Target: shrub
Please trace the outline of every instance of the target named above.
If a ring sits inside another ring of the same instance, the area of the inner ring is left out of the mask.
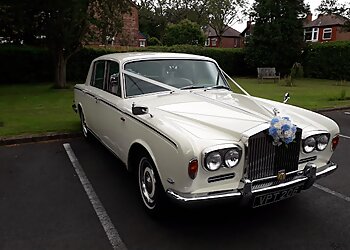
[[[0,46],[0,51],[1,64],[0,71],[0,83],[7,83],[7,84],[23,82],[34,82],[38,80],[41,81],[52,81],[54,72],[53,63],[50,56],[48,50],[29,47]]]
[[[162,44],[160,40],[158,38],[154,37],[150,37],[147,41],[147,45],[150,46],[161,46]]]
[[[49,51],[45,49],[24,47],[0,47],[0,57],[3,61],[0,71],[1,76],[0,83],[15,83],[36,82],[53,81],[53,75],[54,69],[51,57]],[[205,56],[215,59],[226,73],[235,76],[246,76],[255,74],[255,70],[247,66],[244,60],[244,51],[240,49],[208,48],[199,46],[183,45],[176,45],[171,47],[159,46],[152,46],[144,48],[129,48],[127,52],[138,51],[161,52],[171,52],[193,54]],[[91,61],[96,58],[105,54],[112,53],[125,52],[125,51],[101,48],[84,48],[69,59],[67,66],[67,81],[84,81],[88,72]]]
[[[328,79],[343,80],[350,80],[350,41],[338,41],[340,42],[318,43],[309,44],[305,50],[303,54],[303,61],[305,76],[309,77],[318,78]]]
[[[205,39],[204,34],[201,28],[198,24],[187,19],[185,19],[176,24],[168,24],[165,30],[163,41],[165,45],[188,44],[193,45],[204,44]]]

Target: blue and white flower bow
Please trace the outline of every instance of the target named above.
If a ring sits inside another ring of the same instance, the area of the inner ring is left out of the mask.
[[[273,137],[273,145],[278,146],[280,146],[283,142],[287,145],[292,142],[294,141],[297,128],[296,127],[291,121],[289,117],[284,117],[276,116],[271,120],[271,124],[269,130],[269,135]]]

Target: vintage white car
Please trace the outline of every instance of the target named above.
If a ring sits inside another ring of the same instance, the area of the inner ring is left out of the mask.
[[[83,133],[85,137],[93,135],[99,140],[125,164],[128,170],[137,173],[138,183],[143,203],[146,209],[151,212],[158,212],[169,198],[182,204],[201,203],[226,199],[235,200],[247,205],[258,207],[288,198],[312,186],[315,180],[336,170],[338,166],[330,160],[339,140],[339,127],[334,121],[319,114],[287,104],[258,98],[251,96],[223,71],[213,59],[202,56],[172,53],[118,53],[102,56],[92,61],[85,84],[76,84],[74,91],[75,98],[73,107],[80,116]],[[234,93],[229,86],[230,81],[238,87],[244,94]]]

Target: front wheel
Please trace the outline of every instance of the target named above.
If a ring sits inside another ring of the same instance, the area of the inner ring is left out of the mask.
[[[139,158],[138,169],[138,183],[143,203],[147,210],[149,212],[153,214],[158,214],[163,206],[164,192],[162,189],[162,185],[158,176],[158,174],[153,162],[148,156],[143,156]]]

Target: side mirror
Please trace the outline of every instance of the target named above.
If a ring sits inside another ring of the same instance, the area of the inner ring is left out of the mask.
[[[290,97],[289,93],[285,93],[283,103],[287,103],[290,98]]]
[[[133,105],[132,108],[132,114],[135,115],[141,115],[148,114],[149,110],[148,107],[136,106]]]

